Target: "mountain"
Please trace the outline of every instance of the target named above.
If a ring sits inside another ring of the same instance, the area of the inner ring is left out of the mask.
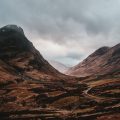
[[[83,76],[98,75],[105,74],[109,74],[116,71],[120,71],[120,44],[115,45],[117,46],[111,47],[102,47],[97,50],[89,56],[84,60],[77,65],[69,69],[66,73],[69,75],[82,77]]]
[[[62,73],[64,73],[70,68],[61,63],[56,61],[51,60],[47,61],[56,69]]]
[[[34,47],[32,43],[28,40],[24,34],[24,33],[23,29],[15,25],[8,25],[6,26],[1,28],[0,31],[0,59],[6,64],[17,72],[24,75],[28,77],[32,77],[36,79],[43,78],[52,79],[61,77],[65,77],[64,76],[51,66],[42,56]]]

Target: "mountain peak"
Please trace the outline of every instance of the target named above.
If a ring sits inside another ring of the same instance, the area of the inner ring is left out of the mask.
[[[0,29],[0,34],[6,34],[4,33],[8,34],[10,32],[11,33],[12,32],[16,32],[22,34],[24,34],[24,32],[22,28],[16,25],[7,25],[1,28]]]
[[[109,47],[105,46],[104,46],[100,48],[95,51],[92,55],[94,56],[98,55],[102,55],[106,53],[109,49]]]
[[[5,26],[1,28],[0,29],[0,57],[4,58],[14,56],[19,53],[27,51],[31,51],[33,47],[32,43],[25,37],[24,32],[22,28],[16,25],[9,25]]]

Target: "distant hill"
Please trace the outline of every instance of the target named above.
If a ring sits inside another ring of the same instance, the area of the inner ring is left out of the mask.
[[[64,73],[70,68],[61,63],[56,61],[51,60],[47,61],[56,69],[62,73]]]

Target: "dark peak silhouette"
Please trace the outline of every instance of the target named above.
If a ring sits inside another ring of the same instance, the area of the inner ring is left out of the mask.
[[[1,28],[0,29],[0,34],[6,34],[16,32],[22,34],[24,34],[24,32],[22,28],[16,25],[7,25]]]
[[[2,55],[7,53],[8,52],[14,55],[14,53],[29,52],[35,52],[37,51],[34,47],[32,43],[32,42],[29,41],[25,35],[23,29],[20,27],[16,25],[7,25],[1,28],[0,29],[0,58],[2,53]]]
[[[0,57],[4,58],[5,57],[13,57],[17,54],[24,51],[29,51],[31,50],[33,46],[31,42],[25,37],[24,32],[22,28],[17,26],[18,25],[8,25],[6,26],[1,28],[0,31]]]
[[[36,74],[32,72],[36,70],[37,70],[37,75],[40,76],[40,72],[41,72],[47,75],[50,74],[52,76],[56,76],[63,75],[61,74],[49,64],[35,48],[32,43],[28,40],[24,34],[24,32],[22,28],[17,26],[18,25],[8,25],[6,26],[1,28],[0,31],[0,59],[3,60],[15,68],[20,71],[28,72],[28,71],[34,74]]]

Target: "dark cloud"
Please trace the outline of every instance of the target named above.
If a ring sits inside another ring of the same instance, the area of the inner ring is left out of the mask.
[[[36,39],[41,43],[40,39],[44,40],[45,41],[51,41],[53,45],[54,44],[58,44],[61,49],[64,47],[65,49],[66,58],[73,58],[77,60],[82,58],[99,47],[107,45],[111,46],[118,43],[119,41],[120,35],[119,37],[120,31],[120,22],[119,24],[120,18],[120,1],[118,0],[115,1],[111,0],[99,0],[101,1],[93,0],[10,0],[0,0],[0,26],[3,26],[7,24],[15,24],[19,25],[24,28],[25,32],[35,45],[36,45]],[[43,55],[45,51],[43,47],[39,46],[43,49],[39,49],[43,51]],[[71,46],[73,50],[71,53]],[[65,55],[63,56],[61,55],[60,57],[65,57]]]

